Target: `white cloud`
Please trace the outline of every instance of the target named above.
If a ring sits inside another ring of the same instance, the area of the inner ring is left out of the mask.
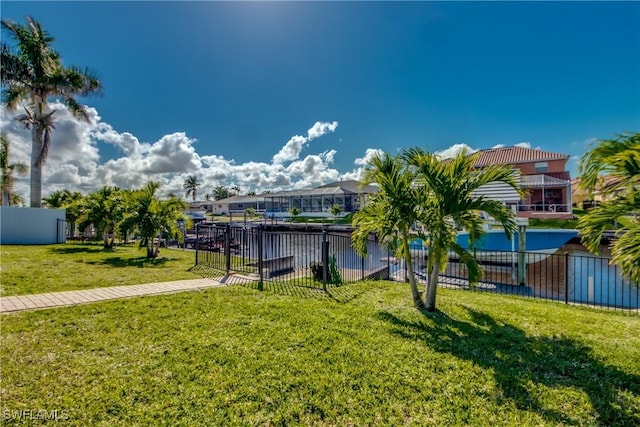
[[[362,180],[364,176],[364,172],[367,166],[374,157],[383,155],[384,151],[380,149],[367,148],[363,157],[357,158],[354,160],[354,164],[359,167],[354,169],[350,172],[345,173],[340,176],[340,180],[354,180],[358,181]]]
[[[374,157],[381,156],[384,154],[384,150],[378,149],[367,148],[364,156],[360,158],[356,158],[354,162],[355,165],[364,166],[368,165],[369,163]]]
[[[334,132],[339,124],[336,120],[332,122],[316,122],[307,132],[307,137],[296,135],[291,138],[280,150],[273,158],[273,163],[280,164],[298,159],[305,145],[312,140],[320,137],[330,132]]]
[[[309,139],[299,135],[295,135],[287,142],[273,158],[273,163],[278,164],[282,164],[288,161],[298,159],[301,152],[308,140]]]
[[[446,149],[439,151],[435,152],[435,155],[442,159],[452,158],[465,149],[470,153],[473,153],[479,150],[474,149],[464,143],[459,143],[451,146]]]
[[[150,147],[148,155],[145,160],[146,167],[143,169],[149,173],[155,174],[188,172],[200,169],[201,165],[200,159],[193,146],[195,140],[188,138],[184,132],[178,132],[173,134],[164,136]]]
[[[513,145],[515,146],[524,148],[528,148],[531,149],[532,147],[530,142],[520,142]],[[540,149],[539,147],[535,149]]]
[[[307,131],[309,141],[322,136],[329,132],[334,133],[338,125],[337,120],[332,122],[317,122]]]

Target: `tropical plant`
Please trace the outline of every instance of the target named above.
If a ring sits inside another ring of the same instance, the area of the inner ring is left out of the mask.
[[[25,205],[25,201],[24,197],[19,194],[15,193],[11,193],[10,196],[9,206],[23,206]]]
[[[1,80],[3,86],[2,101],[9,111],[14,111],[21,105],[26,113],[17,118],[32,132],[30,203],[31,207],[40,207],[42,196],[42,169],[47,158],[51,143],[51,133],[54,128],[53,116],[56,110],[49,110],[49,101],[53,99],[62,100],[76,119],[90,122],[89,111],[76,100],[75,96],[86,96],[101,91],[101,82],[87,70],[74,67],[64,67],[61,62],[60,54],[52,48],[53,39],[32,17],[26,17],[26,26],[7,20],[2,20],[2,27],[16,43],[16,51],[3,42],[1,54],[2,71]]]
[[[357,253],[365,256],[368,251],[369,235],[374,234],[382,245],[386,246],[398,257],[403,258],[406,264],[408,277],[412,294],[413,302],[416,308],[423,309],[424,305],[419,292],[413,268],[413,263],[409,243],[411,239],[418,236],[413,227],[414,223],[419,220],[418,211],[419,194],[414,185],[415,176],[399,156],[393,156],[385,154],[373,157],[364,173],[363,184],[377,184],[380,191],[368,195],[366,203],[359,211],[354,214],[352,222],[354,229],[352,236],[352,244]]]
[[[301,212],[300,208],[296,207],[293,207],[289,209],[289,212],[292,217],[297,217]]]
[[[75,225],[80,215],[80,205],[83,199],[83,195],[78,192],[71,192],[65,189],[66,190],[57,190],[53,192],[47,197],[43,198],[43,205],[48,208],[55,209],[65,208],[65,217],[70,235],[75,235]]]
[[[232,196],[233,195],[231,191],[226,187],[222,186],[218,185],[220,186],[216,186],[213,190],[214,199],[217,200],[221,200]]]
[[[191,175],[186,178],[182,188],[186,190],[185,195],[185,197],[193,196],[192,197],[193,202],[197,201],[196,200],[197,190],[200,184],[198,181],[196,176],[192,175]]]
[[[16,196],[22,198],[13,193],[14,177],[14,172],[20,175],[26,175],[28,169],[26,165],[22,163],[18,163],[10,164],[9,159],[9,140],[6,134],[2,133],[0,135],[0,163],[1,175],[0,180],[2,195],[2,205],[7,206],[15,204],[11,202],[14,201]]]
[[[230,189],[232,193],[232,195],[239,195],[241,191],[241,188],[237,185],[232,185]]]
[[[343,207],[340,205],[339,205],[336,204],[332,206],[330,210],[331,215],[334,217],[334,221],[337,221],[338,216],[344,211]]]
[[[583,155],[579,168],[580,185],[591,194],[598,188],[604,201],[581,217],[578,222],[583,244],[592,252],[598,254],[603,233],[613,221],[618,222],[617,238],[611,243],[612,262],[621,266],[622,273],[640,285],[640,132],[623,134],[613,139],[604,139],[596,146]],[[609,185],[604,185],[605,178],[609,180]]]
[[[178,223],[180,219],[187,221],[182,212],[185,206],[183,201],[175,197],[160,201],[155,194],[159,187],[158,182],[149,182],[144,188],[133,193],[131,199],[131,207],[121,225],[123,229],[136,229],[140,236],[140,247],[146,247],[146,258],[157,258],[159,251],[161,234],[165,233],[169,236],[178,236],[179,240],[183,238],[181,229]]]
[[[341,272],[337,266],[337,260],[335,255],[331,255],[328,259],[328,282],[335,285],[339,285],[343,284]]]
[[[440,273],[445,270],[449,259],[449,252],[453,251],[467,268],[471,285],[476,283],[484,275],[481,267],[470,252],[457,243],[457,227],[462,227],[469,231],[469,247],[473,247],[476,240],[486,233],[480,212],[485,212],[494,218],[498,224],[502,225],[510,240],[517,229],[516,215],[502,202],[475,195],[480,187],[493,182],[502,182],[522,194],[513,169],[507,165],[493,165],[476,170],[474,166],[478,156],[463,150],[451,159],[442,160],[435,154],[429,153],[419,148],[412,148],[403,151],[401,156],[415,174],[418,197],[416,210],[428,249],[427,271],[429,275],[426,294],[426,309],[433,312],[436,308],[436,292]]]
[[[517,227],[514,213],[500,202],[476,196],[475,191],[480,187],[491,182],[503,182],[520,192],[514,173],[508,166],[492,166],[476,171],[473,166],[477,157],[464,151],[452,159],[442,160],[435,155],[418,148],[411,148],[394,157],[386,153],[371,159],[369,166],[365,172],[363,184],[377,183],[380,191],[369,195],[365,206],[353,215],[353,245],[358,253],[366,254],[368,236],[372,233],[376,235],[381,243],[387,246],[405,261],[414,304],[418,309],[436,310],[436,292],[440,273],[445,269],[448,262],[449,251],[453,251],[468,268],[470,283],[476,283],[482,276],[482,270],[471,254],[456,242],[458,225],[469,230],[471,248],[477,239],[485,233],[480,212],[485,211],[504,227],[508,236],[512,237]],[[427,267],[429,279],[423,302],[417,286],[409,242],[414,238],[424,239],[429,248]]]
[[[93,225],[98,234],[102,234],[105,249],[109,249],[113,247],[115,240],[115,233],[119,228],[120,224],[124,217],[127,209],[124,193],[116,187],[105,186],[101,189],[87,196],[79,209],[80,217],[79,225],[81,230],[85,230],[88,226]]]
[[[48,196],[42,199],[43,203],[43,207],[54,209],[58,209],[63,207],[67,194],[71,193],[67,190],[57,190],[53,192]]]

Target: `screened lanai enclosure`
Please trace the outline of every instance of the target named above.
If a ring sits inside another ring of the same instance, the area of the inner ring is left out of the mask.
[[[366,186],[361,186],[357,181],[342,181],[311,189],[284,191],[265,195],[265,205],[267,210],[273,212],[287,212],[293,208],[299,209],[301,213],[322,214],[330,214],[332,206],[337,206],[341,207],[343,212],[348,214],[356,211],[364,204],[366,195],[373,192],[378,191],[376,187],[370,185]]]

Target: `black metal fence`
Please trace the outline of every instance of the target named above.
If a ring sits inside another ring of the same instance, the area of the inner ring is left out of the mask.
[[[195,238],[187,239],[186,245],[196,250],[196,264],[227,272],[235,272],[260,284],[266,281],[279,282],[302,286],[324,288],[374,278],[406,281],[407,276],[403,261],[397,259],[372,238],[368,243],[368,255],[362,258],[352,249],[350,233],[283,231],[274,231],[259,227],[233,227],[228,224],[216,225],[197,225]],[[473,252],[486,274],[476,286],[469,286],[467,268],[453,256],[440,278],[440,286],[513,295],[622,310],[640,312],[640,287],[622,277],[618,266],[610,264],[609,258],[562,253],[551,254],[535,252],[478,251]],[[425,269],[428,252],[421,248],[412,250],[414,270],[420,281],[426,284],[427,276]]]
[[[195,241],[186,241],[187,246],[192,245],[196,251],[196,264],[230,272],[242,273],[251,279],[261,282],[265,281],[282,282],[313,287],[335,286],[371,278],[389,278],[392,259],[384,252],[373,238],[369,243],[369,254],[365,257],[359,256],[351,246],[351,238],[349,233],[278,231],[266,230],[263,226],[255,227],[232,227],[228,224],[223,225],[197,225]]]
[[[467,267],[452,255],[445,271],[440,275],[439,282],[442,286],[503,294],[517,295],[532,298],[559,301],[568,304],[579,304],[628,311],[640,312],[640,287],[622,276],[619,266],[610,263],[610,258],[573,254],[562,252],[553,253],[497,251],[475,250],[473,256],[482,266],[485,276],[474,286],[469,285]],[[427,281],[426,272],[424,268],[428,254],[425,249],[413,250],[417,275],[423,281]]]

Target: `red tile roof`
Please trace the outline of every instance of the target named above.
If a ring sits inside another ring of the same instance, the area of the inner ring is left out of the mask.
[[[557,160],[567,160],[570,156],[568,155],[527,148],[518,146],[506,147],[488,149],[479,151],[479,156],[474,166],[479,167],[495,164],[511,164]]]

